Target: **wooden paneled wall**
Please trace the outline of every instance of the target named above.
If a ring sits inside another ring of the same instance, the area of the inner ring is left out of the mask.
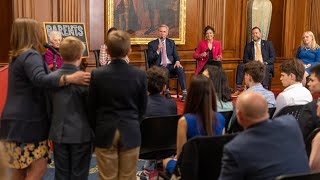
[[[195,67],[195,62],[191,57],[198,43],[203,37],[203,28],[208,25],[214,26],[216,31],[215,38],[221,41],[223,49],[223,66],[228,75],[230,87],[234,87],[237,64],[242,62],[243,50],[245,45],[246,15],[246,6],[247,0],[187,0],[186,7],[187,18],[186,25],[186,43],[177,47],[186,73],[188,85],[193,75]],[[105,4],[108,0],[14,0],[10,1],[1,1],[1,7],[5,7],[0,14],[3,25],[0,30],[1,37],[5,42],[0,44],[0,66],[8,62],[7,57],[9,46],[9,41],[10,27],[13,19],[17,17],[31,17],[41,22],[48,21],[77,22],[82,22],[86,23],[89,46],[90,50],[99,49],[101,45],[104,41],[107,22]],[[271,0],[273,6],[271,23],[269,35],[269,40],[273,42],[277,56],[275,68],[276,73],[272,85],[274,87],[281,87],[278,68],[283,61],[294,57],[297,49],[301,41],[302,32],[309,30],[313,31],[316,36],[318,44],[320,41],[320,0]],[[144,69],[144,59],[143,50],[147,45],[132,45],[133,53],[129,56],[132,64],[140,68]],[[95,69],[94,57],[92,52],[88,60],[89,64],[88,70]]]

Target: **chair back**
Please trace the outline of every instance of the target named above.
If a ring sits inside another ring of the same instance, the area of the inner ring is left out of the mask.
[[[271,107],[273,108],[269,108],[268,111],[270,118],[272,118],[274,113],[276,109],[276,107]]]
[[[209,137],[196,137],[188,141],[183,147],[182,153],[180,154],[175,171],[175,175],[181,176],[181,179],[187,180],[196,179],[218,179],[220,173],[221,167],[221,160],[223,155],[223,151],[224,145],[231,141],[237,134],[231,134],[233,135],[228,135]],[[176,173],[181,172],[181,175]]]
[[[280,116],[286,115],[290,115],[294,116],[297,120],[300,118],[302,107],[305,105],[295,105],[293,106],[287,106],[283,108],[276,114],[275,115],[273,118],[273,119]]]
[[[144,49],[144,53],[145,65],[145,69],[148,70],[149,69],[148,58],[148,49]]]
[[[289,175],[285,175],[279,176],[275,179],[278,180],[320,180],[320,172],[315,172],[317,173],[307,173],[303,174]]]
[[[312,146],[312,142],[315,136],[320,132],[320,128],[317,128],[313,130],[308,136],[305,141],[306,152],[307,152],[308,157],[310,157]]]
[[[101,66],[99,59],[100,57],[100,50],[93,50],[94,56],[95,56],[96,66],[97,68]]]
[[[230,119],[232,116],[234,111],[225,111],[223,112],[218,112],[220,113],[224,116],[225,120],[225,129],[229,128],[228,127],[229,121],[230,123]]]
[[[178,121],[181,115],[174,115],[172,116],[154,117],[146,118],[142,121],[141,126],[141,131],[142,141],[140,149],[140,159],[155,159],[159,160],[170,156],[176,153],[176,147],[177,127]]]

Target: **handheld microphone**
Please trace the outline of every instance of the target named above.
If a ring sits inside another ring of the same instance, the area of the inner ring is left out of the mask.
[[[46,42],[43,44],[44,47],[49,49],[55,54],[56,54],[60,55],[58,51]]]
[[[208,49],[204,52],[209,52],[211,50]]]

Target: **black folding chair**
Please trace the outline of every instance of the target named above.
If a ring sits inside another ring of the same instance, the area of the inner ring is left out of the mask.
[[[228,135],[209,137],[196,137],[188,141],[183,147],[183,149],[178,159],[174,175],[182,177],[180,178],[186,180],[203,179],[218,179],[220,173],[221,167],[221,161],[223,154],[223,147],[237,135],[232,133],[232,135]],[[168,178],[168,176],[162,174],[164,173],[158,173],[162,177]]]
[[[100,50],[93,50],[94,56],[95,56],[96,66],[97,68],[101,66],[99,59],[100,57]]]
[[[309,173],[301,174],[289,175],[285,175],[279,176],[275,179],[278,180],[320,180],[320,172],[315,172],[317,173]]]
[[[141,135],[142,140],[139,157],[141,159],[156,160],[160,160],[171,156],[176,153],[176,148],[177,126],[180,115],[174,115],[172,116],[154,117],[146,118],[142,121],[141,126]]]
[[[305,105],[295,105],[293,106],[287,106],[283,108],[276,114],[275,115],[273,118],[273,119],[280,116],[287,115],[291,115],[293,116],[298,120],[301,114],[302,107]]]

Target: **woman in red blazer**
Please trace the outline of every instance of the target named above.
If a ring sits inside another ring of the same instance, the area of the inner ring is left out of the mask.
[[[204,33],[206,40],[202,40],[199,44],[194,54],[193,53],[193,58],[198,60],[198,64],[196,69],[195,72],[195,76],[204,70],[204,66],[207,65],[221,66],[222,54],[221,44],[220,41],[218,41],[214,40],[214,35],[215,31],[213,27],[209,26],[208,26],[204,28]]]

